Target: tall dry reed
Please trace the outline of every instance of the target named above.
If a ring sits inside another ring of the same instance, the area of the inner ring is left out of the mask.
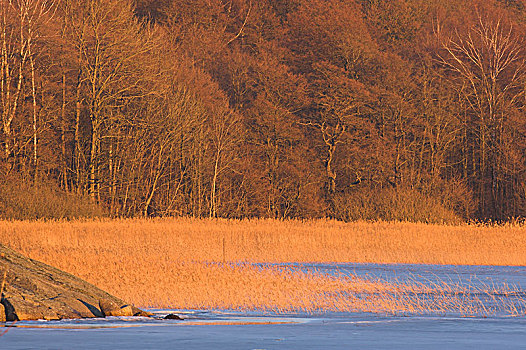
[[[264,220],[242,220],[157,219],[153,220],[130,219],[118,220],[27,222],[0,222],[0,241],[27,254],[44,254],[79,249],[88,254],[94,254],[138,251],[142,254],[151,255],[169,256],[178,261],[217,262],[267,262],[272,263],[295,262],[343,262],[448,264],[467,265],[526,265],[526,227],[522,225],[487,226],[479,225],[462,225],[458,226],[386,222],[368,223],[364,222],[346,223],[328,220],[288,221]]]
[[[498,299],[500,295],[516,295],[522,292],[510,287],[496,294],[490,287],[467,291],[460,286],[393,283],[366,280],[351,276],[332,276],[285,267],[257,265],[253,263],[313,262],[334,262],[425,263],[525,265],[526,258],[522,253],[526,247],[525,228],[519,225],[495,227],[473,226],[446,226],[402,223],[344,223],[326,220],[310,221],[289,221],[257,220],[243,221],[176,219],[136,220],[63,221],[61,222],[0,222],[0,242],[36,259],[65,270],[139,306],[183,308],[258,309],[280,311],[358,311],[427,313],[446,312],[494,314],[500,312],[513,315],[523,313],[524,303],[522,299],[511,302],[506,298]]]

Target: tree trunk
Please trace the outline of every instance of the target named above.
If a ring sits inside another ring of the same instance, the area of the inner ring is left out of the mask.
[[[97,198],[97,193],[96,189],[97,181],[96,177],[98,166],[97,167],[98,157],[98,141],[99,143],[98,127],[95,121],[93,121],[97,119],[93,116],[91,117],[92,123],[92,127],[91,144],[90,155],[89,178],[89,191],[91,198],[95,201]]]
[[[28,40],[28,49],[29,57],[31,72],[31,80],[33,112],[33,154],[34,176],[34,181],[36,185],[38,182],[38,139],[38,119],[37,108],[36,87],[35,70],[34,59],[31,47],[31,40]]]
[[[81,94],[82,82],[81,77],[83,72],[79,69],[77,80],[76,93],[76,102],[75,117],[74,154],[74,160],[76,183],[76,190],[77,194],[81,194],[83,191],[83,184],[81,170],[81,152],[80,129],[81,107]]]
[[[219,149],[218,148],[215,159],[214,170],[211,189],[211,193],[210,206],[209,217],[214,219],[217,215],[216,195],[216,191],[217,183],[219,172],[219,166],[221,154],[221,150]]]
[[[336,145],[329,145],[328,158],[327,156],[326,163],[326,171],[328,182],[328,188],[327,186],[328,193],[331,198],[336,191],[336,178],[337,176],[332,167],[332,164],[336,147]]]
[[[69,191],[68,180],[68,164],[66,150],[66,103],[67,105],[66,96],[66,77],[65,72],[63,72],[62,79],[62,96],[61,119],[61,140],[62,162],[62,178],[63,186],[65,191]]]

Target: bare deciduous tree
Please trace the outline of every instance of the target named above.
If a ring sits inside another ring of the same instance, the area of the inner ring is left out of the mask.
[[[444,52],[438,56],[439,62],[449,71],[466,105],[467,110],[473,119],[467,126],[475,136],[478,146],[474,151],[475,176],[482,214],[486,215],[495,210],[494,206],[498,195],[500,185],[499,172],[503,171],[505,161],[502,147],[507,138],[506,131],[509,122],[508,118],[524,93],[523,84],[526,64],[522,42],[514,33],[512,25],[506,23],[501,19],[491,19],[479,15],[475,24],[464,34],[457,32],[449,38],[445,36],[440,25],[437,24],[435,32],[442,45]]]

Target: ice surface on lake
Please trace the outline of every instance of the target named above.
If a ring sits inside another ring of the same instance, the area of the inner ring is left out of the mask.
[[[329,313],[312,315],[304,314],[264,314],[256,312],[245,313],[224,311],[175,310],[153,310],[159,318],[115,318],[80,320],[17,322],[12,328],[0,328],[0,332],[8,330],[0,339],[0,349],[242,349],[450,349],[526,349],[526,316],[514,317],[468,318],[450,316],[414,316],[406,317],[370,314]],[[486,285],[513,284],[523,290],[521,286],[526,286],[526,267],[514,267],[354,264],[353,264],[317,264],[300,266],[305,269],[313,269],[328,273],[354,273],[358,275],[402,282],[415,279],[425,283],[439,280],[470,284],[479,283]],[[182,321],[160,319],[171,311],[186,318]]]
[[[386,281],[395,281],[404,282],[408,281],[431,282],[443,281],[456,284],[458,283],[466,285],[499,284],[506,284],[526,287],[526,267],[504,266],[471,266],[437,265],[395,264],[281,264],[277,266],[293,266],[300,267],[305,270],[317,271],[336,274],[340,273],[356,275],[362,277],[366,277],[379,278]]]

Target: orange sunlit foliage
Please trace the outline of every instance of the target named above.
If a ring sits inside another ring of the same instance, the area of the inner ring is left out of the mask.
[[[524,47],[526,8],[522,1],[480,0],[399,0],[383,1],[361,0],[34,0],[20,1],[0,0],[0,68],[2,81],[0,113],[0,218],[17,219],[96,217],[179,216],[237,218],[335,218],[341,220],[407,220],[415,222],[452,223],[473,220],[505,220],[526,216],[526,132],[525,104],[526,54]],[[91,198],[91,206],[77,206],[87,197]],[[425,214],[412,208],[422,206]]]

